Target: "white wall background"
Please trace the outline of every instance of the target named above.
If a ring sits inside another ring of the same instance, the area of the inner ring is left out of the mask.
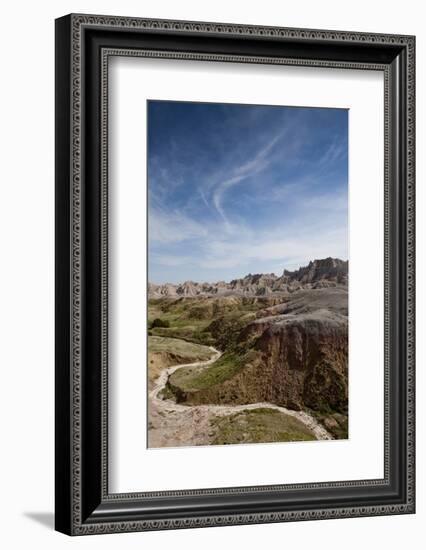
[[[165,547],[188,550],[202,546],[207,549],[228,548],[236,544],[248,549],[266,546],[306,549],[354,549],[362,546],[395,549],[410,545],[420,548],[416,540],[424,539],[426,476],[423,466],[425,459],[426,376],[422,367],[425,360],[425,291],[420,282],[426,279],[424,250],[425,218],[425,160],[421,152],[425,150],[426,36],[422,1],[407,0],[403,3],[392,0],[344,2],[336,0],[285,2],[242,0],[218,0],[207,2],[192,0],[161,0],[141,2],[126,0],[87,0],[83,3],[65,0],[31,2],[27,1],[6,3],[2,8],[0,116],[1,164],[0,227],[2,268],[0,272],[1,373],[0,394],[1,441],[0,470],[0,544],[7,549],[33,547],[59,549],[71,546],[81,548],[114,548]],[[54,236],[53,164],[54,128],[54,18],[70,12],[79,12],[274,25],[413,34],[417,34],[417,65],[418,223],[418,385],[418,515],[192,530],[90,537],[71,539],[53,531],[53,450]]]

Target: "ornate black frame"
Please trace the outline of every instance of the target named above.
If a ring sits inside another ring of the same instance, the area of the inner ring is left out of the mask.
[[[157,20],[72,14],[56,20],[56,450],[56,530],[73,535],[361,516],[414,513],[414,229],[415,37],[179,21]],[[107,181],[107,82],[108,58],[112,55],[122,55],[237,62],[290,64],[383,71],[385,79],[385,274],[385,443],[384,478],[359,481],[145,493],[109,494],[107,480]]]

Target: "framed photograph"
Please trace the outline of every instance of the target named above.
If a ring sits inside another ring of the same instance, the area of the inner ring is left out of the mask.
[[[56,530],[73,535],[414,513],[414,297],[415,37],[408,36],[71,14],[56,22]]]

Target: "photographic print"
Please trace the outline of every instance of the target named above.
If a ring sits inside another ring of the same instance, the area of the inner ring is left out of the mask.
[[[71,536],[410,514],[415,508],[415,36],[176,20],[70,13],[55,20],[55,530]]]
[[[348,438],[348,111],[344,109],[208,103],[148,100],[147,104],[148,233],[148,448],[189,446],[297,442]]]

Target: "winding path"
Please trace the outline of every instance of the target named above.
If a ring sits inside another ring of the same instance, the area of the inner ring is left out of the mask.
[[[150,448],[167,447],[173,447],[185,445],[209,445],[210,437],[214,434],[210,425],[210,421],[213,416],[224,416],[247,410],[251,410],[259,408],[268,408],[277,410],[287,415],[294,417],[303,423],[315,436],[319,440],[329,440],[333,439],[326,429],[322,426],[308,413],[301,411],[295,411],[267,402],[261,402],[243,405],[216,405],[212,404],[198,405],[187,405],[179,404],[171,399],[161,399],[160,392],[164,389],[171,374],[180,368],[195,367],[207,367],[219,359],[222,353],[213,347],[209,347],[213,355],[208,361],[174,365],[163,370],[156,380],[153,388],[149,393],[149,428],[148,435]]]

